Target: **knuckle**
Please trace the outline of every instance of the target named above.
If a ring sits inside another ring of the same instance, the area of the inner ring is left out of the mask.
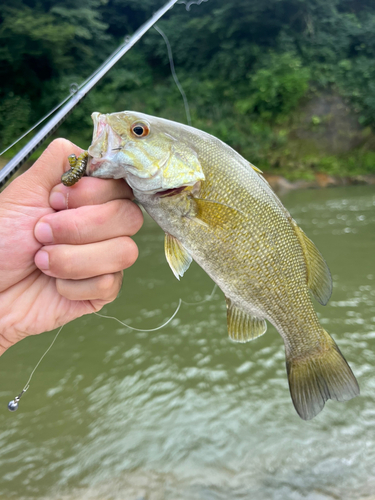
[[[71,298],[69,292],[69,288],[67,288],[66,283],[66,281],[58,278],[57,280],[56,278],[56,289],[59,295],[60,295],[69,299]]]
[[[105,198],[108,187],[107,184],[110,180],[106,180],[92,177],[84,177],[74,186],[75,190],[75,194],[76,198],[75,202],[81,206],[86,206],[99,205],[103,204],[103,197]]]
[[[115,274],[108,274],[101,276],[97,284],[97,290],[101,298],[106,298],[110,295],[113,294],[113,289],[116,283],[116,281]]]
[[[116,299],[121,288],[122,281],[121,277],[122,273],[115,273],[107,276],[111,276],[111,280],[108,280],[106,292],[106,299],[110,301],[112,301]]]
[[[138,257],[139,253],[138,248],[135,242],[129,237],[124,237],[121,242],[122,246],[122,250],[120,256],[120,263],[121,269],[125,269],[129,267],[134,264]]]
[[[64,212],[59,212],[55,214],[48,215],[42,218],[41,221],[47,223],[51,226],[52,231],[54,240],[55,243],[60,244],[66,243],[79,244],[81,241],[81,233],[75,215],[75,209],[71,209],[69,212],[69,217],[67,217],[68,213]]]
[[[92,179],[83,179],[85,182],[85,184],[81,183],[80,185],[77,185],[76,191],[77,195],[79,195],[81,199],[81,203],[84,205],[92,206],[90,205],[96,205],[97,201],[97,192],[96,187],[92,181]]]
[[[70,243],[75,245],[79,245],[84,243],[84,236],[82,232],[82,228],[80,223],[78,219],[75,217],[76,213],[76,209],[71,215],[71,217],[68,224],[66,228],[62,228],[62,232],[67,232],[68,234],[68,238]]]
[[[121,215],[124,225],[124,229],[129,236],[133,235],[139,231],[143,223],[143,215],[141,209],[133,202],[129,200],[121,200]]]
[[[58,245],[58,246],[50,248],[49,253],[49,263],[50,261],[49,269],[50,273],[51,273],[57,277],[64,278],[68,278],[74,275],[76,267],[74,259],[71,254],[66,245]]]

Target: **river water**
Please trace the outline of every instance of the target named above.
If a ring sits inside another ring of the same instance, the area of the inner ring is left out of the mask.
[[[265,336],[246,344],[235,344],[227,338],[225,300],[219,289],[210,301],[197,305],[183,305],[171,323],[161,330],[149,333],[133,332],[113,321],[92,316],[81,318],[65,327],[53,348],[38,369],[17,413],[8,412],[6,405],[23,387],[32,369],[53,337],[53,332],[21,341],[0,358],[0,499],[185,500],[326,500],[330,499],[353,500],[375,499],[375,379],[374,374],[375,318],[375,191],[370,186],[291,192],[283,197],[283,203],[325,256],[334,278],[333,296],[326,307],[316,306],[323,327],[334,336],[361,384],[361,396],[347,403],[328,402],[323,412],[312,421],[304,422],[296,414],[289,396],[282,339],[270,324]],[[122,295],[102,311],[141,329],[152,328],[163,323],[174,311],[180,297],[188,302],[200,301],[210,295],[214,284],[197,265],[193,264],[180,283],[174,278],[163,256],[163,232],[147,217],[145,225],[136,237],[141,257],[125,274]]]

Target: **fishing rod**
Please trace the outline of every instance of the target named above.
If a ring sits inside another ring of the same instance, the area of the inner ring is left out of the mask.
[[[9,178],[17,171],[30,156],[44,141],[49,136],[58,128],[72,111],[88,93],[99,81],[135,44],[164,14],[177,3],[178,0],[170,0],[161,8],[126,41],[123,47],[118,50],[107,59],[88,82],[76,91],[68,101],[56,114],[3,168],[0,172],[0,188],[4,185]]]

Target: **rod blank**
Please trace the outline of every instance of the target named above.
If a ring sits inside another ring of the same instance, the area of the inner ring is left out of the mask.
[[[108,58],[97,73],[76,93],[71,98],[47,123],[3,168],[0,172],[0,187],[2,187],[5,183],[23,164],[31,155],[44,141],[49,136],[58,128],[72,111],[88,93],[99,81],[136,43],[169,9],[173,7],[178,0],[170,0],[160,9],[143,25],[132,35],[122,48]]]

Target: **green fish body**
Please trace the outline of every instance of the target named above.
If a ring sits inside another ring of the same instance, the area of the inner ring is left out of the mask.
[[[93,113],[94,127],[93,142],[89,149],[88,175],[106,178],[124,178],[132,188],[136,199],[165,232],[165,250],[167,259],[176,277],[182,276],[194,259],[223,291],[227,302],[227,321],[229,336],[236,342],[246,342],[266,333],[266,320],[273,324],[284,340],[289,386],[294,405],[301,418],[308,420],[321,411],[327,399],[346,401],[360,394],[357,381],[334,341],[320,325],[311,300],[311,293],[322,305],[328,303],[332,289],[332,281],[328,267],[318,249],[298,226],[273,192],[259,170],[220,140],[204,132],[185,125],[135,112],[124,112],[105,115]]]

